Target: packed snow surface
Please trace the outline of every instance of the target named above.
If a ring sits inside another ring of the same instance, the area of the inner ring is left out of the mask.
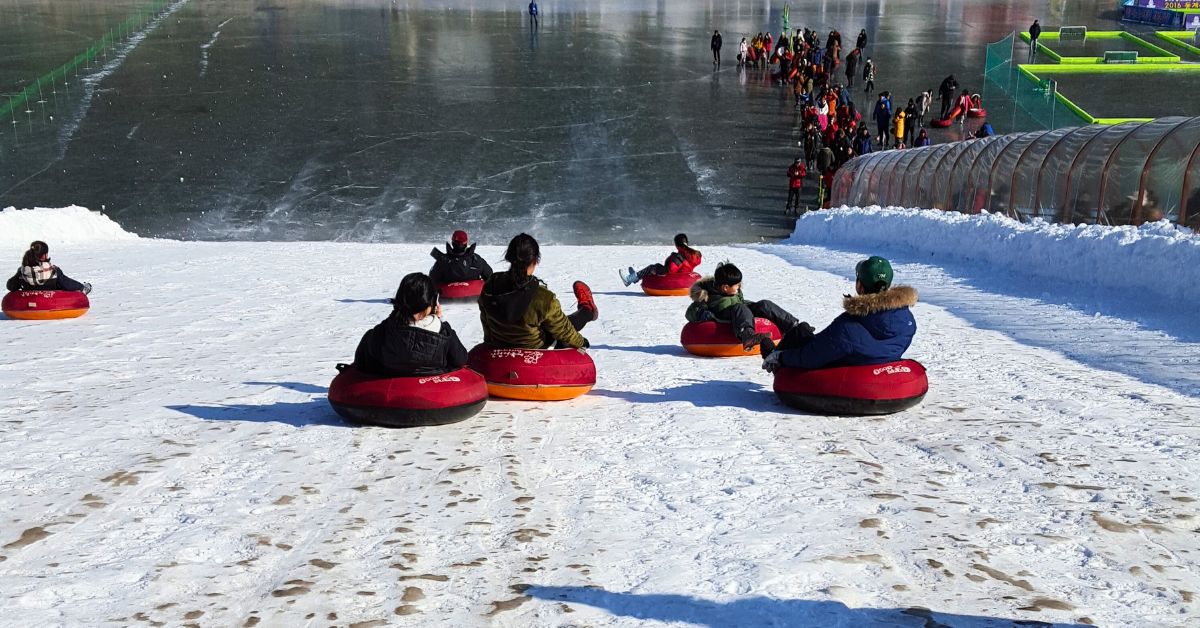
[[[192,243],[117,237],[75,210],[0,213],[0,243],[14,266],[28,240],[46,238],[64,270],[95,285],[90,313],[73,321],[2,321],[6,359],[0,362],[0,582],[0,623],[24,626],[122,624],[432,626],[1006,626],[1034,620],[1059,625],[1194,626],[1200,580],[1197,529],[1199,395],[1191,379],[1166,379],[1134,358],[1148,354],[1180,355],[1181,334],[1096,312],[979,286],[970,259],[945,267],[898,259],[897,280],[933,296],[913,308],[920,328],[909,355],[927,365],[932,387],[921,406],[877,418],[823,417],[792,412],[778,402],[756,358],[702,359],[685,355],[678,342],[686,298],[651,298],[618,283],[615,268],[661,261],[665,247],[547,247],[538,273],[570,309],[570,281],[587,280],[596,291],[601,317],[585,329],[599,373],[594,391],[570,403],[491,401],[480,415],[455,425],[407,430],[351,427],[338,420],[325,399],[336,362],[350,360],[360,335],[388,313],[387,301],[402,274],[430,266],[429,246],[331,243]],[[820,328],[838,313],[855,261],[878,250],[831,239],[828,246],[703,247],[706,272],[726,258],[743,268],[748,298],[773,300]],[[474,304],[446,304],[446,317],[469,345],[482,337]],[[1082,338],[1111,347],[1108,359],[1073,358],[1065,346]],[[1062,241],[1082,256],[1099,238]],[[96,232],[59,247],[65,233]],[[484,246],[482,254],[498,262],[502,249]],[[821,218],[801,219],[796,238]]]

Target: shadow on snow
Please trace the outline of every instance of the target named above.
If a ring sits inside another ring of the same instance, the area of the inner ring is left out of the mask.
[[[328,391],[327,387],[292,381],[273,382],[249,381],[246,385],[278,387],[297,392],[321,396],[299,402],[275,402],[259,404],[199,405],[173,405],[166,408],[209,421],[274,422],[300,427],[311,425],[325,425],[350,427],[337,416],[330,405],[326,396]]]
[[[1060,623],[944,613],[918,607],[885,609],[851,608],[840,602],[824,600],[779,599],[755,597],[719,602],[682,595],[620,593],[585,587],[531,586],[524,591],[525,595],[538,599],[582,604],[602,609],[617,616],[665,622],[678,622],[713,628],[765,626],[865,628],[869,627],[956,628],[1006,628],[1010,627],[1083,628],[1084,624]]]
[[[620,391],[603,389],[593,389],[588,395],[624,400],[630,403],[651,404],[670,402],[685,402],[697,407],[729,407],[756,411],[777,412],[785,409],[770,390],[763,389],[761,385],[746,381],[692,380],[682,385],[649,392]]]

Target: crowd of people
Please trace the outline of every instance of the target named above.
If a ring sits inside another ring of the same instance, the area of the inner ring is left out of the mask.
[[[810,175],[817,180],[817,206],[825,205],[835,172],[853,157],[881,150],[928,146],[932,142],[927,127],[932,120],[935,91],[930,89],[904,101],[894,97],[890,90],[875,91],[880,69],[867,52],[869,39],[866,29],[861,30],[845,55],[842,33],[833,29],[823,38],[814,30],[800,28],[790,34],[785,31],[776,38],[769,32],[741,38],[738,45],[737,64],[739,72],[762,71],[765,79],[792,92],[795,105],[800,110],[801,154],[787,169],[788,197],[785,208],[789,215],[798,214],[802,207],[801,196],[805,181]],[[959,104],[958,119],[961,123],[972,106],[969,90],[958,91],[959,85],[952,75],[944,80],[937,91],[942,106],[937,119],[944,121]],[[853,99],[853,89],[860,78],[866,94],[876,93],[875,100],[867,110],[860,109]],[[710,44],[714,65],[719,66],[723,39],[719,31],[714,31]],[[991,134],[991,127],[987,126],[983,133]]]

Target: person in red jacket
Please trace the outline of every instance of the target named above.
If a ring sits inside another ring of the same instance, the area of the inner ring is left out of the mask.
[[[660,275],[683,273],[691,273],[695,267],[701,264],[702,256],[698,250],[690,247],[686,234],[680,233],[673,238],[677,250],[669,255],[663,264],[652,264],[638,271],[631,266],[625,271],[618,271],[623,284],[627,286],[636,283],[649,274]]]
[[[807,175],[805,166],[801,158],[797,157],[789,168],[787,174],[789,181],[789,187],[787,201],[785,208],[786,213],[791,216],[793,209],[798,213],[800,208],[800,193],[803,186],[803,178]]]

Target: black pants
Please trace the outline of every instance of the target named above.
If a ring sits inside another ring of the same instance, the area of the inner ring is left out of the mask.
[[[769,300],[738,304],[725,311],[722,315],[729,318],[735,336],[743,342],[755,334],[755,317],[767,318],[780,329],[781,333],[785,333],[793,327],[797,322],[796,318]]]
[[[538,16],[532,14],[529,16],[529,20],[531,28],[537,29],[540,25]]]
[[[639,281],[647,275],[653,274],[654,275],[664,275],[668,274],[668,270],[666,266],[660,263],[656,263],[647,266],[636,273],[637,282]]]
[[[944,119],[947,117],[950,110],[951,109],[950,98],[946,96],[942,96],[941,101],[941,113],[938,119]]]
[[[812,339],[813,335],[806,333],[797,326],[785,333],[776,348],[778,350],[795,350],[802,349]]]
[[[720,57],[720,48],[712,48],[713,58],[715,64],[719,65],[721,60]]]
[[[794,207],[798,209],[800,202],[800,196],[801,188],[789,187],[788,197],[785,209],[790,209]]]
[[[28,286],[25,282],[21,280],[19,274],[14,276],[7,281],[6,285],[7,291],[46,290],[57,290],[81,292],[85,289],[82,283],[72,279],[67,276],[60,270],[57,274],[41,286]]]
[[[577,332],[582,330],[588,322],[593,321],[593,313],[588,310],[580,308],[573,313],[567,316],[569,321]],[[558,349],[566,348],[569,346],[561,342],[556,342],[552,338],[545,340],[544,347],[549,349],[553,344],[553,348]]]

